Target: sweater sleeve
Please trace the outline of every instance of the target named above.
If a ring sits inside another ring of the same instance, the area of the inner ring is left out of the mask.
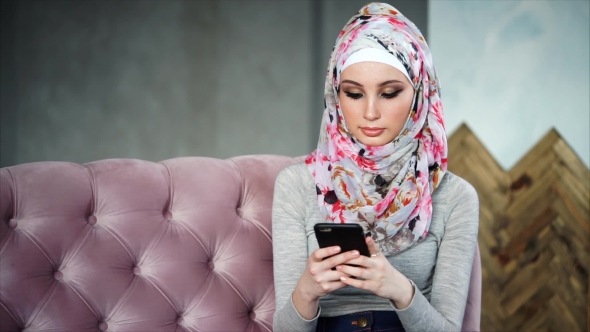
[[[274,277],[276,301],[276,310],[274,315],[273,326],[273,331],[315,331],[320,310],[312,320],[307,320],[300,316],[293,303],[291,296],[300,278],[306,267],[308,257],[307,236],[305,227],[306,201],[305,189],[301,180],[297,176],[297,172],[292,167],[288,167],[278,175],[275,184],[272,214],[273,254]]]
[[[392,304],[404,326],[406,331],[461,331],[462,324],[469,288],[470,278],[478,233],[479,219],[479,205],[477,193],[469,183],[461,179],[456,182],[457,186],[450,191],[454,194],[448,201],[451,210],[439,248],[433,280],[430,303],[414,284],[415,295],[410,306],[400,311]]]

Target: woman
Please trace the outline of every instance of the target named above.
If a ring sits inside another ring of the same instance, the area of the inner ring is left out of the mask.
[[[365,6],[347,24],[338,37],[330,59],[325,87],[325,107],[318,146],[307,158],[305,162],[288,167],[277,176],[273,209],[273,240],[276,307],[274,326],[275,331],[388,331],[460,331],[466,302],[478,228],[478,197],[472,186],[447,170],[447,146],[438,81],[428,46],[416,26],[394,8],[386,4],[373,3]],[[319,248],[312,227],[320,222],[359,223],[370,236],[365,239],[372,257],[361,256],[355,251],[341,253],[339,247]]]

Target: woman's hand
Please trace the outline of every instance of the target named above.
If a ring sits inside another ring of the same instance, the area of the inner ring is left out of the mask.
[[[353,251],[340,253],[340,248],[336,246],[334,247],[320,248],[313,252],[308,259],[306,269],[302,275],[293,293],[293,301],[297,310],[302,317],[309,320],[316,316],[318,308],[318,302],[319,298],[335,290],[347,286],[341,279],[343,277],[349,277],[344,272],[331,269],[347,261],[360,257],[359,251]]]
[[[343,264],[336,267],[338,271],[358,279],[342,276],[340,280],[344,283],[357,288],[367,290],[381,297],[393,301],[395,305],[398,309],[404,309],[409,306],[414,295],[414,289],[411,283],[407,278],[391,265],[384,255],[379,250],[378,246],[371,237],[367,237],[366,242],[372,257],[361,256],[348,261]],[[358,267],[348,265],[358,265]]]

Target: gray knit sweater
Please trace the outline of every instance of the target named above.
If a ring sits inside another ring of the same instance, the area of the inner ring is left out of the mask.
[[[304,163],[298,163],[283,170],[276,178],[272,217],[274,272],[276,299],[276,309],[273,326],[275,331],[315,331],[319,316],[335,316],[370,310],[385,310],[396,311],[406,331],[460,331],[469,287],[471,271],[478,231],[479,207],[477,193],[469,183],[448,171],[433,195],[433,214],[429,233],[425,240],[396,255],[388,256],[389,262],[414,283],[415,295],[409,307],[399,310],[389,301],[366,291],[347,286],[322,297],[318,314],[313,320],[306,320],[300,316],[293,304],[291,295],[306,266],[308,256],[319,247],[312,227],[323,220],[318,206],[315,184]]]

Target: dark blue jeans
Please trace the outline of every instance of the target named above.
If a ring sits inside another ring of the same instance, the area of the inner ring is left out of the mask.
[[[398,317],[396,312],[392,311],[367,311],[333,317],[319,317],[316,332],[356,332],[360,331],[383,332],[388,331],[404,332],[405,330],[401,322]]]

